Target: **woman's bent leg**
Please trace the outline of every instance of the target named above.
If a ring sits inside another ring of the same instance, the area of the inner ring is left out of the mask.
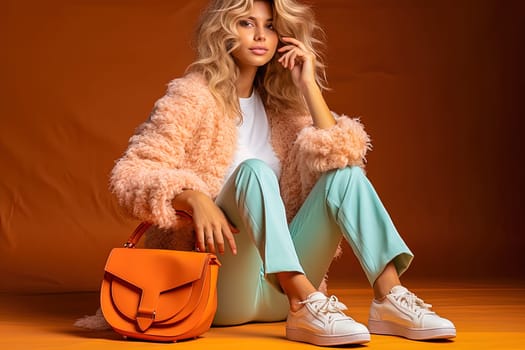
[[[257,160],[249,160],[242,163],[226,184],[216,201],[229,219],[240,231],[235,237],[239,253],[235,256],[228,251],[219,257],[222,265],[220,269],[218,287],[218,308],[214,324],[219,325],[231,325],[254,321],[276,321],[285,319],[289,308],[287,299],[280,289],[275,273],[287,271],[303,272],[298,260],[288,228],[283,204],[280,196],[277,178],[273,172],[264,162]]]
[[[308,277],[313,281],[320,281],[335,251],[334,244],[342,234],[349,243],[362,266],[371,285],[375,282],[391,286],[389,293],[381,292],[381,299],[375,299],[370,308],[368,327],[371,333],[394,335],[419,340],[455,337],[456,333],[454,324],[431,311],[428,305],[404,287],[391,285],[399,282],[394,274],[400,275],[407,269],[413,257],[411,252],[401,238],[372,186],[360,168],[352,167],[325,173],[319,180],[291,225],[291,230],[298,255]]]
[[[338,243],[342,234],[349,243],[354,253],[358,259],[371,285],[392,260],[398,273],[402,274],[408,267],[413,257],[410,251],[396,230],[389,216],[372,186],[360,167],[348,167],[329,172],[321,176],[298,213],[290,225],[290,229],[298,256],[308,278],[316,285],[320,283],[329,266]]]

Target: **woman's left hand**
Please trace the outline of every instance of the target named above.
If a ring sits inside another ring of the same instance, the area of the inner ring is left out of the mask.
[[[291,37],[282,37],[282,41],[287,44],[277,50],[283,55],[277,60],[285,69],[289,69],[294,83],[304,96],[307,106],[312,117],[313,125],[319,128],[327,129],[332,127],[336,122],[325,101],[320,88],[317,84],[315,77],[316,62],[316,58],[315,54],[307,49],[303,42]]]
[[[291,37],[282,37],[281,40],[288,45],[286,45],[278,49],[277,51],[283,55],[277,60],[285,69],[289,69],[291,72],[293,81],[296,86],[301,89],[312,83],[315,83],[315,55],[306,49],[305,45],[300,41]]]

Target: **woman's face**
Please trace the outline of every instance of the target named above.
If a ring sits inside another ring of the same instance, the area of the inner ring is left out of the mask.
[[[273,27],[272,8],[268,1],[255,1],[253,6],[249,13],[238,21],[237,28],[239,35],[239,46],[231,53],[235,61],[239,68],[243,69],[252,67],[256,68],[264,65],[270,61],[274,55],[278,44],[278,36]]]

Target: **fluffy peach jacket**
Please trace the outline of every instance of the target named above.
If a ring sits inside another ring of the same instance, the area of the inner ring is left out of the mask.
[[[112,170],[110,184],[119,202],[131,215],[140,220],[152,222],[160,228],[177,230],[179,220],[171,204],[173,198],[186,189],[198,190],[215,198],[223,186],[225,174],[233,159],[237,138],[236,119],[225,116],[214,99],[203,77],[196,73],[191,73],[170,82],[166,94],[156,102],[149,119],[137,128],[136,133],[130,138],[128,148]],[[318,129],[313,126],[311,115],[298,115],[293,110],[279,111],[267,110],[271,132],[271,142],[274,150],[281,163],[280,190],[287,212],[288,221],[293,218],[322,172],[349,166],[364,166],[366,152],[370,147],[370,139],[359,120],[344,116],[336,116],[337,124],[329,129]]]

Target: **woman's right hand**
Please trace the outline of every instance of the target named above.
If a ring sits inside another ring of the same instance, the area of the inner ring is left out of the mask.
[[[225,241],[227,241],[233,254],[236,255],[237,251],[235,240],[233,234],[240,232],[235,227],[231,225],[222,211],[209,196],[197,191],[189,190],[185,190],[174,198],[172,202],[173,207],[177,210],[185,210],[192,214],[196,238],[196,244],[199,251],[206,251],[206,247],[210,253],[216,253],[216,246],[219,253],[223,254],[225,250]]]

